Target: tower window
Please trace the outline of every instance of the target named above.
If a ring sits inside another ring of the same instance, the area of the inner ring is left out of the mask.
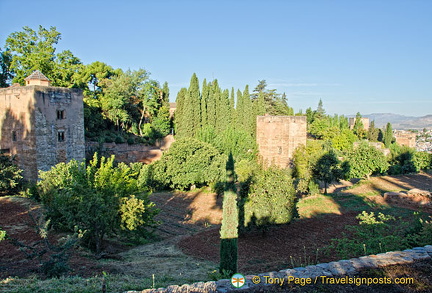
[[[65,111],[63,110],[57,110],[57,119],[60,120],[65,119]]]
[[[17,135],[16,131],[12,131],[12,141],[17,141]]]
[[[65,140],[65,136],[64,131],[58,131],[58,142],[64,142]]]

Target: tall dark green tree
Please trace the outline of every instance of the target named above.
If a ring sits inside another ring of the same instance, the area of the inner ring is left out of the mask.
[[[209,98],[209,88],[206,79],[204,79],[202,84],[202,88],[201,101],[200,99],[201,105],[201,127],[205,128],[208,124],[208,121],[207,106]]]
[[[227,177],[223,201],[223,209],[222,224],[220,232],[221,237],[220,256],[220,265],[219,269],[222,274],[227,274],[231,275],[237,271],[238,247],[238,214],[236,186],[235,187],[234,160],[232,154],[229,154],[228,160],[226,166]]]
[[[384,133],[383,140],[384,145],[388,148],[392,144],[393,140],[393,134],[392,125],[389,123],[387,123]]]
[[[194,137],[197,133],[201,124],[201,108],[199,82],[197,77],[195,73],[191,77],[190,85],[188,91],[187,101],[188,101],[187,105],[188,105],[186,112],[189,131],[188,129],[189,136]]]
[[[176,110],[174,115],[175,127],[175,132],[178,137],[185,137],[187,136],[186,131],[187,124],[186,123],[185,109],[187,106],[186,102],[187,90],[186,88],[181,88],[181,89],[178,93],[176,99]]]
[[[163,102],[165,103],[169,103],[169,93],[170,95],[169,91],[168,82],[164,82],[162,89],[163,97]]]

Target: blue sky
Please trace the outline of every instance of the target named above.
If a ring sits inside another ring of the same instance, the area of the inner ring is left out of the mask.
[[[173,102],[179,89],[188,86],[191,75],[195,72],[200,80],[217,78],[222,88],[239,88],[243,90],[247,83],[253,91],[259,80],[266,79],[269,88],[287,94],[288,102],[296,111],[310,107],[315,109],[321,97],[328,114],[354,114],[359,111],[363,114],[383,112],[417,116],[432,114],[432,0],[366,0],[322,1],[316,0],[208,1],[204,0],[106,1],[74,0],[54,1],[0,0],[0,47],[4,47],[5,39],[10,33],[21,30],[24,25],[37,30],[39,24],[47,28],[54,25],[63,36],[57,47],[59,51],[69,49],[86,64],[96,61],[102,61],[116,68],[133,69],[143,68],[151,72],[151,77],[161,82],[168,81],[171,93],[170,98]]]

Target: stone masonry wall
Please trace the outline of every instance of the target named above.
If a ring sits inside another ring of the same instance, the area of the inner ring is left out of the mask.
[[[366,256],[333,262],[282,270],[277,272],[272,272],[262,273],[255,275],[246,275],[246,284],[242,287],[237,289],[232,286],[229,279],[225,279],[216,281],[202,282],[191,284],[169,286],[167,288],[151,289],[140,291],[128,291],[124,293],[184,293],[205,293],[246,292],[269,292],[273,288],[280,293],[280,284],[268,284],[265,279],[272,278],[282,278],[285,285],[290,279],[292,284],[293,278],[310,279],[311,283],[315,283],[320,284],[323,279],[335,277],[339,278],[348,277],[353,277],[364,269],[371,269],[400,264],[408,264],[415,261],[428,260],[432,260],[432,245],[428,245],[423,247],[418,247],[401,251],[396,251]]]
[[[81,90],[55,87],[35,86],[35,99],[36,103],[35,108],[36,140],[37,156],[37,165],[39,170],[47,171],[57,163],[70,161],[72,159],[80,161],[85,159],[84,113],[83,110],[83,98]],[[63,140],[59,139],[59,132],[64,134]],[[58,111],[62,111],[62,117],[58,118]]]
[[[36,181],[38,177],[38,170],[48,170],[57,163],[67,161],[72,159],[83,160],[85,156],[84,127],[84,119],[82,95],[81,90],[55,87],[34,86],[16,86],[0,89],[0,151],[15,156],[19,167],[24,170],[23,177],[28,180]],[[64,140],[59,142],[58,131],[64,132]],[[59,109],[64,114],[62,119],[57,119]]]
[[[23,175],[26,179],[37,180],[37,167],[35,159],[36,157],[36,145],[34,121],[34,97],[32,87],[14,87],[0,89],[0,148],[3,153],[9,154],[15,156],[16,162],[20,168],[24,170]]]
[[[306,139],[307,125],[305,116],[257,116],[257,132],[256,137],[260,155],[262,157],[264,164],[268,166],[274,164],[282,168],[286,168],[290,165],[295,149],[301,144],[306,145]]]

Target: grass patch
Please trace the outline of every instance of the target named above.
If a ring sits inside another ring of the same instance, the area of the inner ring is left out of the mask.
[[[326,195],[316,195],[301,199],[297,204],[297,207],[299,212],[300,218],[310,218],[316,216],[320,214],[341,214],[340,205],[336,202],[332,196]]]

